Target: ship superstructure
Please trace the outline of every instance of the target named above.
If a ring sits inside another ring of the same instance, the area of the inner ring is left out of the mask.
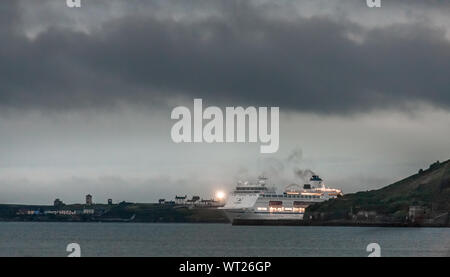
[[[287,186],[282,194],[277,194],[275,188],[269,188],[266,183],[268,178],[260,177],[256,184],[238,182],[238,185],[230,195],[227,202],[223,208],[222,208],[232,223],[235,219],[256,220],[260,219],[267,220],[276,220],[280,219],[291,220],[302,220],[306,207],[312,204],[325,201],[343,195],[341,190],[327,187],[323,184],[323,180],[318,175],[313,175],[310,179],[308,184],[302,186],[295,184],[291,184]]]

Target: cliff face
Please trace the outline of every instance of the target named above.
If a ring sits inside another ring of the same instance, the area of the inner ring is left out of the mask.
[[[431,165],[429,169],[421,170],[416,174],[381,189],[345,195],[339,199],[335,199],[311,206],[306,211],[310,213],[320,213],[325,214],[330,218],[345,218],[352,214],[356,214],[361,211],[370,211],[379,214],[397,217],[403,217],[407,215],[410,206],[421,206],[435,212],[450,212],[450,160],[442,163],[437,162]]]

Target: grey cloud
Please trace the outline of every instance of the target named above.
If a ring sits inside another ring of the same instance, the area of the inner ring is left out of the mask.
[[[112,107],[121,101],[136,104],[152,105],[180,95],[188,98],[201,97],[210,103],[241,105],[258,105],[279,106],[284,109],[320,113],[350,113],[389,108],[410,109],[409,102],[422,101],[450,110],[450,78],[450,43],[445,37],[445,31],[422,23],[398,24],[367,29],[354,22],[323,17],[300,18],[286,20],[264,16],[251,3],[238,2],[238,13],[226,13],[223,17],[212,16],[196,21],[161,19],[154,16],[128,16],[110,21],[88,34],[61,27],[51,27],[32,40],[20,35],[11,22],[2,22],[0,53],[0,105],[5,108],[53,110],[88,107]],[[14,6],[1,3],[2,9],[14,10]]]

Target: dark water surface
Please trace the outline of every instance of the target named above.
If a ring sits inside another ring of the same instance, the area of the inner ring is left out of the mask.
[[[247,256],[367,256],[366,247],[369,243],[378,243],[381,247],[381,256],[450,256],[450,228],[394,228],[372,227],[306,227],[272,226],[234,226],[226,224],[172,224],[106,223],[50,223],[0,222],[0,256],[67,256],[66,247],[69,243],[75,242],[81,246],[81,256]]]

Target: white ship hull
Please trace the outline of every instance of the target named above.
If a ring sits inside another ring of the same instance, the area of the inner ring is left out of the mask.
[[[228,219],[233,223],[235,219],[242,220],[303,220],[304,213],[291,213],[293,212],[288,213],[278,212],[274,213],[268,212],[260,212],[251,210],[237,209],[224,210],[224,211]]]

